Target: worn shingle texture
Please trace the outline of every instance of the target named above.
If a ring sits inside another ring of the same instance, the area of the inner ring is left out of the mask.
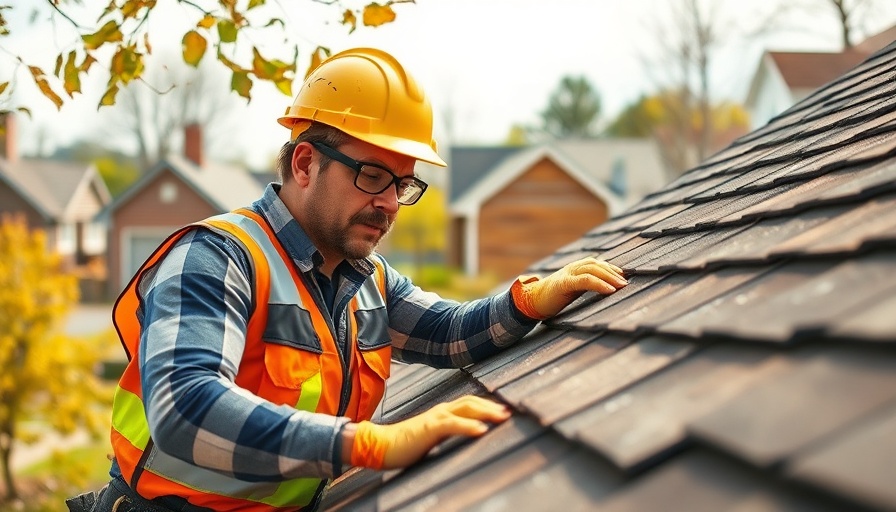
[[[398,420],[470,391],[509,404],[516,413],[480,439],[447,441],[420,463],[403,471],[379,472],[354,469],[334,485],[324,504],[330,510],[633,510],[896,510],[896,43],[888,47],[656,193],[529,269],[545,275],[582,256],[596,256],[624,267],[631,285],[608,297],[588,293],[526,339],[493,358],[458,371],[398,366],[389,384],[386,421]]]

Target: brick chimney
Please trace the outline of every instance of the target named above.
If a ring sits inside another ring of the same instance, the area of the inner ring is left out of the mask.
[[[14,114],[9,113],[0,116],[0,126],[2,126],[2,133],[0,133],[0,156],[11,163],[18,161],[17,134],[17,128]]]
[[[184,156],[200,167],[203,165],[203,155],[202,132],[201,126],[197,123],[192,123],[185,126]]]

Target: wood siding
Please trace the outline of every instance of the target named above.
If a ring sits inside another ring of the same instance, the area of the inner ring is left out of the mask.
[[[466,218],[455,217],[450,220],[447,244],[447,264],[451,267],[458,268],[462,268],[465,260],[465,240]]]
[[[548,159],[542,159],[508,186],[483,204],[481,208],[478,228],[479,250],[479,269],[481,273],[490,273],[502,279],[510,279],[518,275],[535,262],[556,252],[559,248],[580,238],[585,233],[608,218],[607,205]]]
[[[94,183],[91,183],[86,186],[80,188],[73,199],[66,218],[83,222],[91,222],[96,215],[101,211],[104,206],[100,193]]]
[[[126,283],[121,282],[123,250],[123,238],[127,230],[144,229],[172,232],[185,225],[222,212],[216,211],[205,199],[190,188],[173,173],[166,171],[160,174],[114,212],[109,242],[110,290],[111,296],[117,296]],[[163,203],[160,198],[161,194],[160,190],[165,182],[175,183],[177,187],[177,199],[172,203]]]

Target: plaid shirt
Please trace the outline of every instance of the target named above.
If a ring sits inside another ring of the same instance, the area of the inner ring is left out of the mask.
[[[184,235],[159,265],[143,278],[139,288],[143,299],[138,315],[142,328],[139,354],[145,407],[152,437],[158,449],[190,463],[245,480],[276,481],[300,477],[333,478],[341,473],[340,431],[349,419],[308,412],[268,402],[234,385],[245,344],[253,286],[248,255],[230,238],[199,228]],[[461,367],[482,359],[524,336],[537,324],[524,318],[512,304],[509,292],[461,304],[422,290],[383,261],[386,271],[387,304],[394,359],[440,367]],[[313,273],[323,258],[277,195],[278,185],[271,184],[251,208],[267,219],[319,304],[323,303]],[[364,258],[343,264],[336,288],[333,310],[338,344],[343,347],[348,335],[344,310],[375,266]]]

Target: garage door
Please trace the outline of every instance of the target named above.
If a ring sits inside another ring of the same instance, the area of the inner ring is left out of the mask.
[[[125,286],[140,267],[156,248],[167,238],[168,234],[132,234],[126,242],[127,246],[126,259],[123,266],[122,287]],[[173,232],[174,228],[170,231]]]

